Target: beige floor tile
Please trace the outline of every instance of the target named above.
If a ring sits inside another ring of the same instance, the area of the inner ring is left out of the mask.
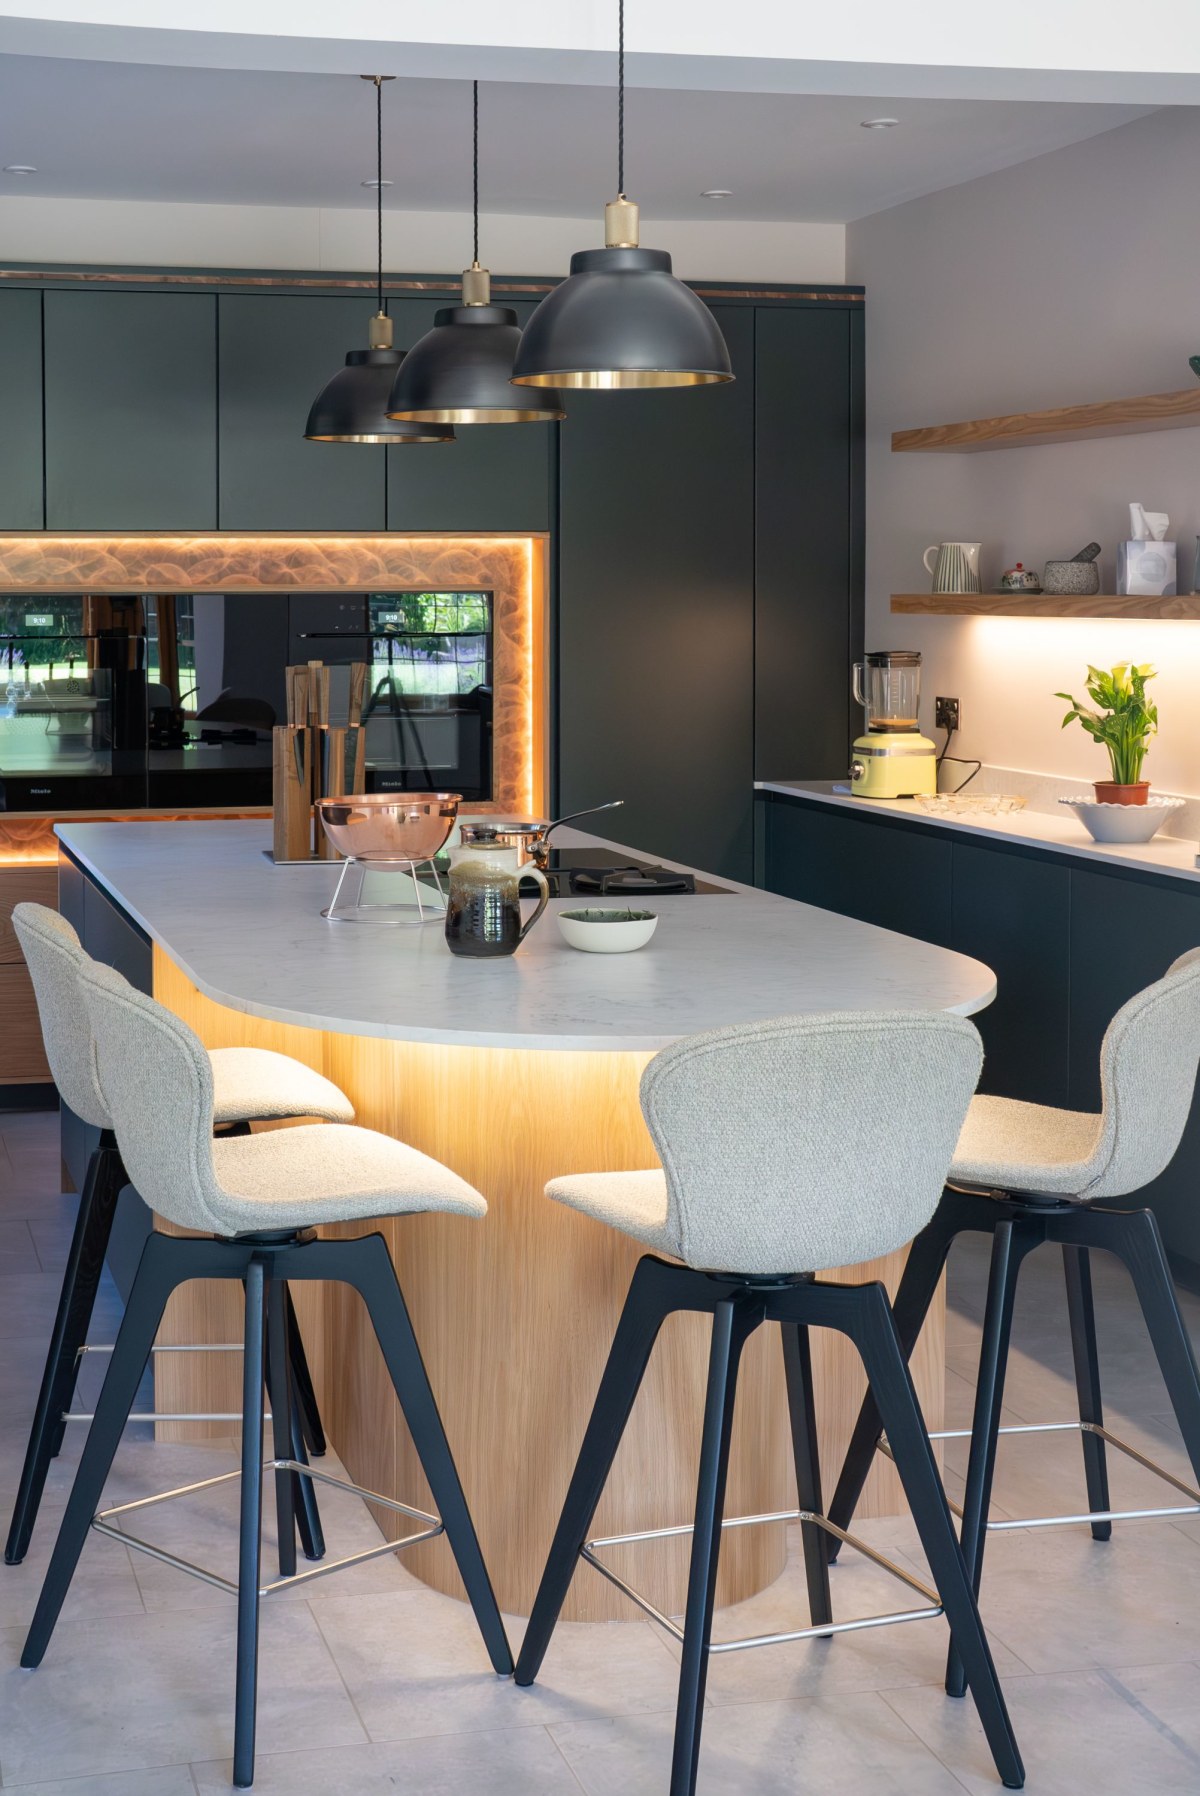
[[[140,1771],[125,1771],[109,1774],[10,1786],[21,1790],[24,1796],[196,1796],[196,1788],[190,1768],[185,1764]]]
[[[337,1751],[258,1756],[254,1788],[257,1796],[399,1796],[460,1796],[475,1790],[482,1796],[580,1796],[580,1786],[555,1743],[542,1728],[523,1728],[346,1748]],[[227,1796],[231,1771],[229,1762],[193,1766],[199,1796]]]
[[[93,1533],[86,1542],[63,1609],[62,1627],[67,1630],[74,1621],[142,1614],[144,1607],[127,1548]],[[26,1628],[31,1620],[58,1533],[64,1507],[62,1500],[43,1500],[26,1558],[17,1566],[0,1565],[0,1628]],[[3,1532],[7,1535],[10,1519],[10,1505],[3,1505]]]
[[[1006,1683],[1006,1697],[1026,1768],[1028,1790],[1036,1796],[1194,1796],[1200,1788],[1200,1669],[1193,1665],[1155,1666],[1134,1670],[1104,1670],[1012,1679]],[[925,1743],[953,1768],[972,1796],[993,1796],[999,1786],[972,1705],[948,1699],[942,1691],[923,1688],[888,1692],[885,1699]]]

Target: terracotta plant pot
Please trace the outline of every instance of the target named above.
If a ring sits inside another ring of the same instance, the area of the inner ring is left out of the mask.
[[[1107,804],[1146,805],[1150,790],[1150,781],[1143,781],[1132,784],[1122,784],[1111,781],[1093,781],[1097,803]]]

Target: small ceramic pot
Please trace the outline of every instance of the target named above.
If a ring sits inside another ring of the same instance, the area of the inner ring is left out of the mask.
[[[1101,804],[1146,805],[1150,790],[1150,781],[1143,781],[1132,784],[1123,784],[1111,781],[1093,781],[1096,798],[1096,802]]]
[[[1023,563],[1019,562],[1012,568],[1007,570],[1002,574],[1000,584],[1001,590],[1007,592],[1021,592],[1036,594],[1042,592],[1042,584],[1035,570],[1025,568]]]
[[[1053,560],[1045,564],[1042,582],[1043,590],[1046,594],[1057,595],[1086,596],[1098,593],[1100,588],[1100,574],[1098,565],[1095,561]]]

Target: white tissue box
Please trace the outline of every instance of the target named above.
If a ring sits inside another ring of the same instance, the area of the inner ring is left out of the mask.
[[[1118,544],[1117,577],[1117,591],[1119,595],[1174,596],[1177,591],[1177,544],[1173,541],[1127,540]]]

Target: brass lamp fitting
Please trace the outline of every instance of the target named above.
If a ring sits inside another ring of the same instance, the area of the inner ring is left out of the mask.
[[[462,298],[464,306],[490,306],[490,271],[474,261],[469,269],[463,270],[462,281]]]
[[[639,207],[622,193],[605,205],[605,248],[635,248],[639,246]]]
[[[385,312],[381,311],[370,318],[368,329],[368,345],[371,350],[393,348],[393,321]]]

